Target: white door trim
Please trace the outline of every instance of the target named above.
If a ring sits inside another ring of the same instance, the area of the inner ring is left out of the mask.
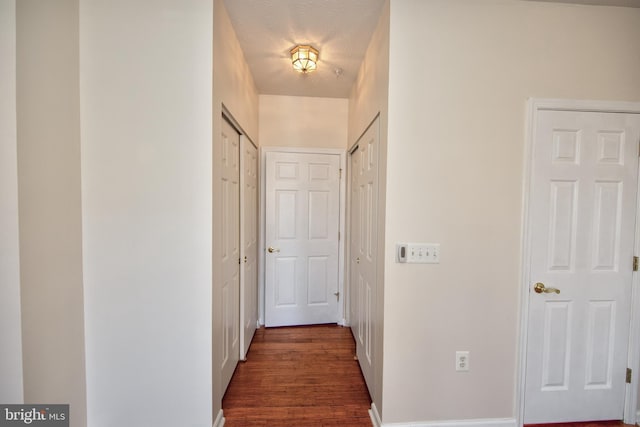
[[[640,103],[630,102],[575,100],[551,99],[539,99],[533,98],[528,100],[524,157],[523,184],[521,251],[520,322],[520,329],[517,379],[516,412],[517,425],[521,427],[524,422],[526,362],[527,348],[528,314],[529,302],[530,265],[531,227],[529,216],[532,179],[531,175],[536,124],[538,117],[538,112],[548,110],[594,112],[627,113],[640,114]],[[628,362],[628,367],[635,367],[631,383],[626,386],[624,420],[625,424],[635,424],[637,415],[638,387],[638,377],[640,373],[640,292],[637,288],[640,284],[640,275],[636,272],[633,276]],[[640,197],[638,197],[638,204],[636,218],[634,251],[636,255],[640,254]],[[640,184],[638,190],[640,195]]]
[[[346,168],[346,153],[344,149],[321,148],[274,147],[260,147],[260,213],[260,238],[258,250],[259,264],[259,299],[258,303],[259,307],[259,324],[264,326],[265,300],[265,237],[266,205],[265,201],[266,187],[266,152],[295,153],[331,154],[340,156],[340,168],[343,172],[340,178],[339,189],[340,193],[339,228],[340,237],[339,242],[338,263],[338,288],[341,298],[338,307],[338,312],[336,322],[340,325],[345,325],[345,305],[344,282],[345,260],[344,256],[345,252],[345,224],[346,212],[345,208],[346,200],[346,178],[345,174]]]

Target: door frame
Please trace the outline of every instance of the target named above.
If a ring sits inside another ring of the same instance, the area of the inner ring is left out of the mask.
[[[531,252],[531,234],[530,199],[532,195],[533,152],[536,135],[536,128],[539,111],[562,111],[620,113],[640,114],[640,103],[629,102],[530,98],[527,102],[526,133],[524,154],[521,247],[520,319],[516,397],[516,420],[519,427],[523,426],[524,422],[527,349],[528,317],[529,310],[531,274],[530,258]],[[627,366],[634,368],[631,383],[626,385],[624,413],[623,421],[628,424],[635,424],[637,417],[639,376],[640,372],[640,289],[640,274],[635,271],[632,275],[632,286],[628,357]],[[640,179],[639,181],[636,214],[634,254],[640,254]]]
[[[258,258],[258,284],[259,292],[258,299],[259,313],[258,320],[260,325],[264,325],[265,307],[265,274],[266,206],[266,152],[273,152],[307,154],[325,154],[338,155],[341,173],[339,185],[339,230],[338,265],[338,291],[342,297],[338,306],[336,322],[343,327],[346,323],[345,316],[345,303],[346,297],[344,293],[345,252],[345,222],[346,212],[345,208],[346,200],[346,151],[342,149],[324,148],[280,147],[260,147],[260,166],[259,171],[260,177],[259,184],[260,188],[259,235]]]

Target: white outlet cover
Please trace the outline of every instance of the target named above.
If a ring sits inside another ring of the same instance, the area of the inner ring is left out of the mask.
[[[469,355],[469,351],[456,351],[455,356],[456,367],[456,371],[461,372],[465,372],[469,371],[470,367]]]

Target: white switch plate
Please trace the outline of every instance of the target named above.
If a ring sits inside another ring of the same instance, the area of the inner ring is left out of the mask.
[[[407,243],[407,256],[406,263],[425,263],[438,264],[440,261],[440,244],[434,243]]]

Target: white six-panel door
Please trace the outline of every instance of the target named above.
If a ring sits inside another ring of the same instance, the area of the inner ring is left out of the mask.
[[[331,323],[337,322],[339,293],[338,259],[339,249],[338,235],[339,227],[339,190],[340,156],[331,154],[266,152],[266,186],[265,203],[266,219],[265,242],[268,249],[265,255],[265,326],[276,326]]]
[[[377,190],[379,130],[377,119],[359,140],[357,149],[350,154],[350,223],[349,230],[350,323],[356,342],[356,350],[360,366],[371,395],[374,395],[374,369],[376,363],[374,353],[376,300],[377,226]]]
[[[525,423],[538,423],[623,419],[629,327],[638,168],[638,142],[640,138],[640,116],[633,114],[557,111],[539,111],[535,130],[530,209],[531,243],[530,275],[525,388]],[[534,289],[537,283],[542,284],[548,292],[537,293]]]
[[[220,368],[222,384],[222,390],[226,389],[239,359],[239,295],[240,273],[240,195],[240,134],[223,118],[222,127],[221,180],[219,189],[221,196],[222,225],[221,230],[216,230],[221,241],[222,249],[221,257],[222,281],[221,293],[222,303],[222,346],[216,350],[222,352]]]
[[[240,318],[243,322],[240,337],[240,358],[244,360],[257,326],[258,316],[258,149],[246,138],[241,138],[241,167],[242,171],[241,214],[242,223],[241,232],[241,256],[242,262],[240,294]]]

